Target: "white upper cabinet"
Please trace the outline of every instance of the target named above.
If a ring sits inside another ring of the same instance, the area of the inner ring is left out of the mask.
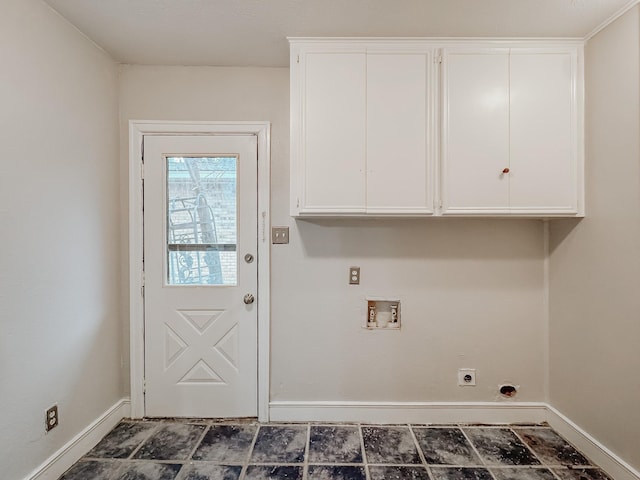
[[[291,215],[296,216],[404,216],[465,215],[550,217],[583,215],[583,146],[582,45],[576,41],[479,40],[395,39],[291,39]]]
[[[567,51],[547,52],[531,52],[512,50],[510,57],[510,164],[511,168],[510,179],[511,186],[510,205],[514,213],[533,211],[553,213],[579,213],[578,188],[577,114],[574,90],[576,67],[575,53]]]
[[[444,101],[443,130],[444,134],[442,174],[443,178],[444,211],[448,213],[457,210],[476,213],[509,213],[509,178],[503,171],[509,167],[509,59],[508,50],[487,50],[480,53],[460,52],[443,56],[446,68],[443,74],[444,86]]]
[[[577,48],[515,48],[511,49],[445,49],[443,57],[443,102],[442,187],[443,214],[483,215],[578,216],[583,215],[582,194],[582,154],[579,144],[579,116]]]
[[[367,55],[367,116],[366,169],[367,213],[378,214],[427,214],[432,212],[433,193],[432,189],[433,177],[428,159],[427,147],[428,121],[427,76],[430,57],[425,54],[374,54]]]
[[[433,62],[431,50],[424,47],[388,46],[342,43],[326,43],[319,41],[301,45],[292,41],[291,74],[291,213],[295,216],[323,216],[352,215],[399,216],[432,214],[434,197],[433,157],[428,140],[433,109],[429,97],[429,85]]]
[[[305,160],[301,163],[304,198],[304,210],[309,213],[356,213],[365,211],[366,191],[365,187],[366,151],[365,123],[366,119],[366,56],[360,53],[312,53],[306,56],[304,64],[305,74],[303,105],[304,115],[303,119],[302,156]]]

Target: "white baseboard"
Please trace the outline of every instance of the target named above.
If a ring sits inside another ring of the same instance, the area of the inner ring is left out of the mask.
[[[32,472],[25,480],[55,480],[57,479],[92,448],[124,418],[130,416],[130,403],[129,399],[122,399],[101,415],[49,458],[39,467]]]
[[[331,402],[307,401],[303,402],[287,401],[275,401],[270,403],[270,421],[292,421],[353,422],[380,423],[414,423],[418,424],[475,423],[497,424],[502,423],[538,423],[546,421],[547,406],[543,403],[507,402],[484,402],[480,403],[454,402],[439,403],[427,402]]]
[[[616,480],[640,480],[640,473],[588,433],[555,408],[547,404],[547,420],[550,426],[558,433],[571,443],[591,460],[595,464],[602,468],[609,476]]]
[[[421,424],[476,423],[491,424],[548,422],[552,428],[574,445],[592,461],[616,480],[640,480],[640,473],[555,408],[545,403],[529,402],[480,402],[476,403],[456,402],[437,403],[429,402],[366,402],[276,401],[269,404],[270,421],[281,422],[315,421],[322,422],[408,423]],[[31,473],[24,480],[55,480],[83,456],[122,419],[130,416],[130,399],[122,399],[111,407]]]

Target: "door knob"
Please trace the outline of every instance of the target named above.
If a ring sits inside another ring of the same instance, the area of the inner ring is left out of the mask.
[[[510,170],[507,166],[507,168],[504,168],[502,172],[504,174],[506,174],[510,172]]]
[[[248,305],[254,303],[255,299],[254,295],[249,293],[245,295],[243,299],[244,303]]]

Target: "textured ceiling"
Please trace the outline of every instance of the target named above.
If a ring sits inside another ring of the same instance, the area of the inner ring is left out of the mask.
[[[288,66],[288,36],[357,36],[449,37],[583,37],[627,4],[630,0],[44,0],[85,34],[122,63],[169,65]]]

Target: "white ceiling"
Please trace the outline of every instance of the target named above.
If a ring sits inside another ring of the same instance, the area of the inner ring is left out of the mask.
[[[288,66],[288,36],[390,36],[415,37],[583,37],[627,4],[630,0],[44,0],[119,62],[131,64],[257,66]]]

